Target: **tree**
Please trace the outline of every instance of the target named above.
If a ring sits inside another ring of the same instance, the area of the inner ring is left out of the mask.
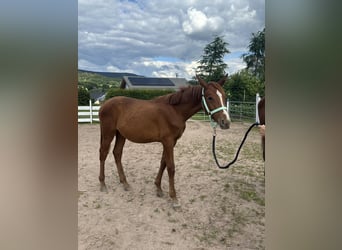
[[[207,82],[212,81],[217,81],[222,78],[225,73],[225,69],[227,68],[227,64],[224,63],[223,59],[225,54],[230,53],[230,51],[226,48],[229,44],[224,41],[222,37],[216,36],[213,41],[205,46],[204,51],[202,58],[199,62],[200,66],[197,67],[196,72],[199,75]]]
[[[87,88],[83,87],[78,87],[78,104],[79,106],[88,105],[89,103],[90,98],[90,94]]]
[[[253,75],[257,77],[263,82],[265,81],[265,27],[262,31],[258,31],[256,34],[252,33],[252,37],[248,46],[249,52],[242,55],[242,57],[244,61],[247,65],[247,69],[251,71]]]
[[[245,69],[240,71],[237,73],[231,75],[228,79],[227,84],[223,86],[227,95],[230,100],[235,101],[255,101],[255,96],[258,92],[262,97],[264,94],[264,82],[261,82],[260,79],[255,76]]]

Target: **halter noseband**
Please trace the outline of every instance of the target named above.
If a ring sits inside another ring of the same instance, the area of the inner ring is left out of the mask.
[[[203,105],[205,108],[205,109],[209,116],[211,126],[214,127],[218,126],[217,125],[217,121],[216,123],[212,118],[212,115],[220,111],[226,110],[228,108],[224,106],[222,106],[220,107],[210,111],[205,99],[204,94],[204,88],[202,88],[202,101]]]

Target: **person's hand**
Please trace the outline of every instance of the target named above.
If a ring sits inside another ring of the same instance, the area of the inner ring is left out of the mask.
[[[259,129],[260,135],[264,137],[265,135],[265,125],[259,125]]]

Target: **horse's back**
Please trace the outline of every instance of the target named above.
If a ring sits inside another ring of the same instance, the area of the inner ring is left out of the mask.
[[[140,105],[136,102],[140,102],[143,100],[140,100],[133,98],[122,96],[117,96],[109,99],[104,103],[102,105],[99,111],[99,114],[100,120],[111,116],[118,115],[134,104],[136,106]]]

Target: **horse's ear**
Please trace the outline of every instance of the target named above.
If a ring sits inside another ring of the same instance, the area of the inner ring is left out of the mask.
[[[226,74],[226,75],[216,83],[221,84],[219,85],[223,86],[228,76],[228,74]]]
[[[207,88],[207,83],[197,75],[196,76],[197,80],[198,78],[199,83],[203,88]]]

